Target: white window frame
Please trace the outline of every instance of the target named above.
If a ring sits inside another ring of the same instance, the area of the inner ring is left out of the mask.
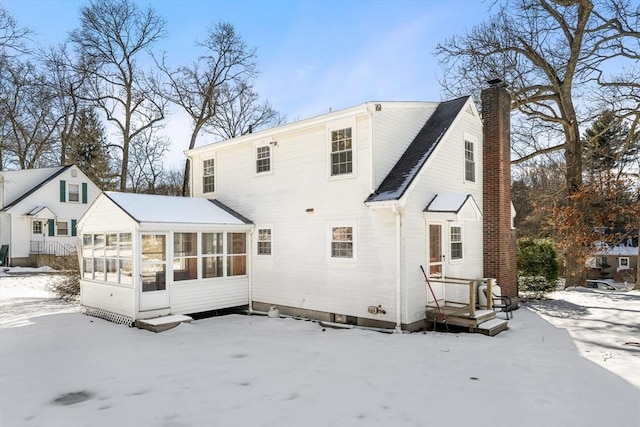
[[[273,146],[270,144],[261,143],[254,146],[254,154],[255,174],[258,176],[268,175],[273,173],[273,152],[274,154]],[[258,162],[267,159],[269,163],[269,170],[258,171]],[[260,157],[260,150],[266,148],[268,151],[268,157]]]
[[[356,140],[357,142],[356,121],[354,120],[350,120],[346,121],[341,121],[327,126],[327,132],[326,136],[327,144],[327,156],[326,156],[328,164],[327,168],[327,172],[329,180],[336,180],[354,178],[357,176],[357,147]],[[333,175],[333,164],[332,135],[333,132],[342,130],[351,128],[351,172]]]
[[[625,270],[630,269],[630,258],[628,257],[619,257],[618,260],[618,270]],[[627,261],[626,262],[626,265],[623,265],[623,260]]]
[[[202,194],[206,194],[215,193],[217,188],[216,171],[216,157],[210,157],[202,160]],[[209,177],[213,177],[213,191],[205,191],[205,179]],[[207,162],[212,162],[212,167],[214,173],[206,175],[206,169],[209,167],[204,165]]]
[[[462,170],[463,176],[463,182],[469,184],[477,184],[479,181],[479,169],[478,164],[480,143],[479,145],[479,139],[475,136],[471,134],[465,132],[463,135],[463,139],[462,152],[463,156],[462,161],[463,166]],[[472,144],[472,153],[473,159],[471,159],[473,167],[473,180],[467,179],[467,143]]]
[[[56,221],[55,227],[56,231],[56,236],[70,236],[69,221]],[[66,226],[66,232],[65,234],[61,234],[59,224],[65,224]]]
[[[32,234],[35,235],[39,235],[43,234],[43,224],[41,220],[36,220],[32,222]]]
[[[81,201],[81,186],[79,183],[71,182],[67,182],[67,202],[72,203],[80,203]],[[72,200],[72,194],[71,187],[73,186],[77,188],[77,192],[72,193],[77,196],[77,200]]]
[[[256,241],[255,254],[262,258],[273,257],[273,230],[272,226],[262,226],[256,227]],[[260,253],[260,243],[269,243],[269,253]],[[267,230],[269,231],[269,240],[260,240],[260,231]]]
[[[464,261],[464,252],[465,254],[464,245],[464,228],[462,223],[456,222],[450,222],[448,229],[448,252],[449,262],[453,264],[455,263],[459,263]],[[459,258],[453,258],[453,243],[460,243],[460,250],[461,254]],[[454,241],[452,237],[453,228],[459,228],[460,234],[459,241]]]
[[[345,221],[343,222],[333,222],[327,225],[327,238],[328,242],[327,247],[327,254],[329,261],[337,263],[355,263],[357,259],[357,224],[354,222]],[[343,227],[347,227],[351,228],[352,257],[333,257],[333,232],[335,228],[341,228]]]

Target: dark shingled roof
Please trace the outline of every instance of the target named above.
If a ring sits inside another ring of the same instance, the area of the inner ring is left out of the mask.
[[[433,151],[470,97],[463,97],[440,103],[406,150],[375,192],[369,196],[365,202],[373,202],[399,200],[404,194]]]

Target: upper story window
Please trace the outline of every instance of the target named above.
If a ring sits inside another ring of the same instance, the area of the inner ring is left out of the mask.
[[[202,188],[203,193],[215,192],[215,180],[214,159],[203,160],[203,190]]]
[[[450,254],[451,260],[462,260],[463,258],[462,226],[450,226]]]
[[[476,181],[475,174],[475,160],[474,143],[465,139],[465,181],[474,182]]]
[[[271,148],[268,144],[264,146],[256,147],[256,173],[260,173],[267,172],[271,171]]]
[[[331,227],[331,258],[339,258],[354,259],[354,238],[353,227],[349,226],[340,226],[338,227]]]
[[[71,184],[71,182],[68,186],[69,193],[68,196],[68,201],[73,202],[79,202],[80,200],[80,189],[78,184]]]
[[[353,161],[352,138],[352,128],[345,128],[343,129],[331,131],[331,176],[335,176],[349,174],[353,173]]]
[[[264,228],[258,229],[257,248],[257,255],[271,255],[272,251],[272,245],[271,228]]]

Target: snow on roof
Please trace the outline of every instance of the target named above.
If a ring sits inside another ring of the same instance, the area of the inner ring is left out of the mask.
[[[426,211],[433,212],[452,212],[457,213],[462,207],[469,197],[472,197],[468,194],[460,193],[442,193],[435,196],[429,204],[426,209]]]
[[[239,225],[252,223],[250,221],[218,201],[194,197],[181,197],[115,192],[105,192],[104,194],[138,222],[173,223],[208,224],[226,224]]]
[[[607,246],[603,247],[596,251],[596,255],[627,256],[639,256],[639,248],[631,246],[616,246],[612,248]]]

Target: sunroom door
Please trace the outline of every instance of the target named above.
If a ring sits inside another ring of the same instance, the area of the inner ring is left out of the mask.
[[[162,233],[143,233],[141,236],[141,254],[142,258],[140,280],[140,311],[145,311],[165,308],[169,308],[169,293],[167,287],[167,235]]]

